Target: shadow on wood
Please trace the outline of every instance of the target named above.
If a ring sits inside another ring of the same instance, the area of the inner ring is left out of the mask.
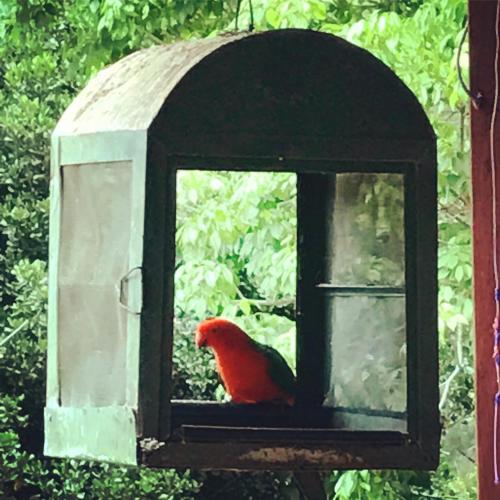
[[[327,496],[325,491],[323,478],[320,472],[316,471],[294,471],[294,480],[304,500],[327,500]]]

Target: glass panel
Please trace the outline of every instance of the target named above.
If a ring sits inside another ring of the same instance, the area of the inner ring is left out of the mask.
[[[348,286],[370,285],[379,286],[388,285],[401,287],[404,283],[404,200],[403,175],[388,173],[379,174],[343,173],[330,178],[335,196],[331,201],[330,216],[327,222],[327,241],[331,242],[326,252],[326,283]]]
[[[124,404],[127,375],[126,370],[127,312],[119,306],[116,285],[128,270],[131,207],[131,161],[94,164],[63,166],[63,188],[59,277],[59,353],[61,392],[61,401],[63,406],[103,406]]]
[[[371,416],[388,417],[387,421],[379,419],[379,429],[400,430],[404,423],[406,408],[406,348],[405,303],[404,297],[355,295],[357,296],[339,296],[326,298],[327,330],[330,348],[331,366],[327,393],[324,404],[328,406],[343,407],[348,413],[358,416],[358,425],[364,426],[361,415]]]
[[[407,383],[405,286],[404,211],[404,178],[402,174],[385,173],[381,174],[343,173],[330,178],[330,193],[335,193],[327,203],[326,256],[324,282],[318,284],[323,291],[328,355],[325,405],[343,409],[336,412],[336,425],[355,429],[406,430]]]

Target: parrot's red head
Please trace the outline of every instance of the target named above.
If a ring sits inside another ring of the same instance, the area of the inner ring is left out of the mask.
[[[216,348],[220,346],[229,346],[232,344],[243,342],[247,342],[250,338],[237,325],[227,320],[220,318],[208,318],[199,324],[196,331],[195,341],[198,348],[205,347],[211,347]]]

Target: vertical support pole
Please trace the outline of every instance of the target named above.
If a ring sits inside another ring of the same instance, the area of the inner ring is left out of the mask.
[[[301,494],[303,500],[327,500],[327,496],[325,490],[323,477],[319,471],[298,471],[294,471],[294,479]]]
[[[324,261],[323,253],[325,246],[324,237],[325,233],[324,228],[325,221],[321,219],[324,209],[327,180],[323,174],[311,175],[297,174],[297,188],[298,251],[297,318],[296,322],[298,330],[297,345],[297,379],[298,383],[296,405],[306,408],[317,407],[322,405],[325,395],[325,378],[326,346],[321,336],[324,329],[324,315],[322,298],[319,293],[316,285],[322,280]]]
[[[492,356],[493,345],[492,322],[495,314],[492,254],[492,212],[489,140],[490,123],[493,105],[495,76],[494,74],[496,1],[469,0],[470,72],[472,94],[479,92],[484,96],[478,110],[471,106],[472,181],[473,215],[474,300],[475,304],[475,364],[477,458],[478,470],[478,500],[490,500],[500,497],[500,485],[494,485],[493,452],[493,437],[494,397],[496,390],[496,377],[494,363]],[[495,141],[496,155],[500,159],[500,125],[498,125]],[[500,192],[500,184],[496,192]]]

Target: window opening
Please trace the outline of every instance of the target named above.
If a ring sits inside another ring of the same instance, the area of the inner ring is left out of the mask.
[[[193,333],[198,322],[208,317],[221,316],[235,322],[253,338],[278,350],[298,376],[298,408],[284,409],[233,408],[227,411],[258,416],[257,421],[272,424],[274,420],[262,420],[262,415],[282,412],[276,421],[280,426],[293,425],[337,429],[407,431],[407,347],[405,229],[405,181],[403,173],[343,172],[328,174],[300,174],[305,195],[299,198],[301,216],[297,214],[296,173],[178,170],[177,177],[175,308],[173,371],[173,401],[209,401],[222,403],[230,400],[218,380],[213,353],[195,350]],[[301,260],[300,293],[307,298],[302,301],[302,327],[296,335],[296,309],[295,304],[297,259]],[[297,254],[297,219],[304,237]],[[295,344],[302,346],[296,357]]]
[[[196,350],[194,340],[194,331],[197,324],[207,317],[220,316],[235,322],[255,340],[278,350],[295,372],[295,343],[296,247],[296,174],[280,172],[259,172],[179,170],[177,174],[176,217],[176,261],[174,307],[173,400],[227,401],[228,397],[217,379],[213,354],[205,349]]]

